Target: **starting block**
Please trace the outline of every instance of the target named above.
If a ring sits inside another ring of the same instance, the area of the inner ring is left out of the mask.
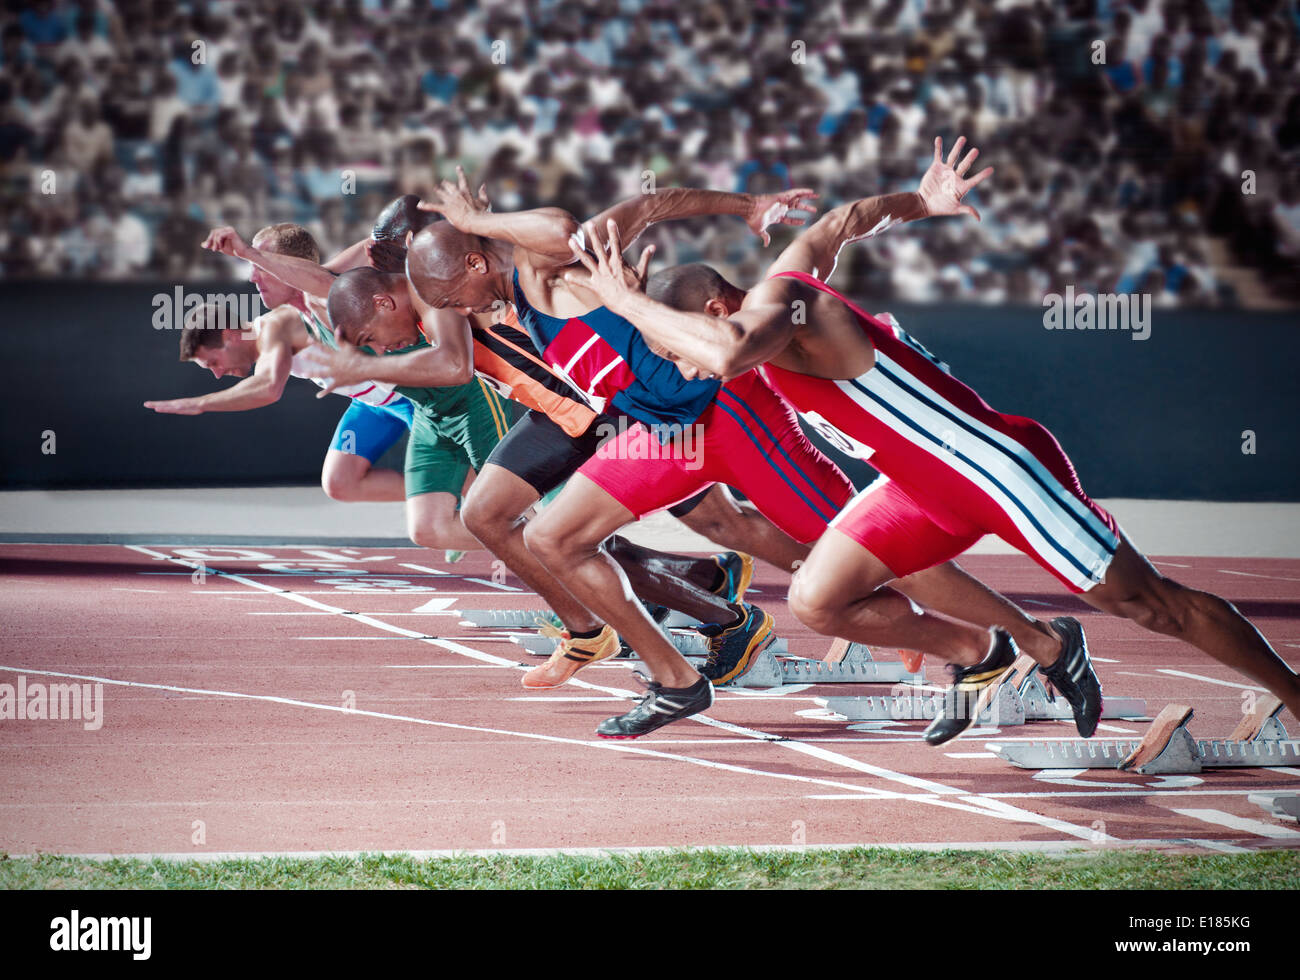
[[[975,706],[975,723],[984,726],[1004,727],[1021,725],[1031,721],[1056,720],[1074,721],[1070,705],[1062,699],[1052,702],[1038,674],[1038,665],[1026,655],[1021,655],[997,683],[985,688]],[[899,721],[934,720],[946,697],[943,691],[918,691],[895,696],[853,697],[827,698],[824,706],[854,722],[890,720]],[[1103,704],[1102,718],[1145,718],[1146,704],[1141,698],[1105,697]]]
[[[837,638],[822,660],[788,657],[778,661],[775,655],[785,651],[775,644],[759,654],[752,667],[734,686],[749,687],[772,687],[787,684],[864,683],[924,683],[924,672],[910,673],[902,663],[874,661],[869,646]]]
[[[554,614],[547,610],[505,610],[483,609],[458,610],[462,624],[480,627],[502,629],[535,628],[538,620],[547,621]]]
[[[1193,714],[1191,706],[1175,704],[1163,708],[1142,740],[1088,739],[992,744],[987,748],[1019,768],[1058,769],[1118,768],[1145,774],[1197,773],[1206,768],[1295,766],[1300,762],[1300,740],[1291,740],[1276,716],[1283,708],[1279,699],[1270,695],[1258,700],[1255,709],[1244,717],[1227,739],[1196,740],[1185,727]]]
[[[1293,792],[1265,792],[1249,794],[1248,801],[1261,807],[1275,817],[1300,820],[1300,794]]]
[[[665,636],[684,657],[705,658],[709,652],[707,639],[697,632],[692,631],[678,632],[666,631]],[[557,641],[553,638],[534,633],[512,635],[511,640],[525,648],[531,654],[539,656],[548,656],[554,651]],[[786,641],[782,638],[776,638],[765,652],[776,654],[786,654]],[[628,659],[640,659],[634,655]]]

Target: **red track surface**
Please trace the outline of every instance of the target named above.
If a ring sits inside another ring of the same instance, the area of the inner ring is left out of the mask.
[[[448,609],[538,607],[537,599],[493,584],[490,561],[472,556],[446,572],[420,549],[394,550],[0,545],[0,684],[66,682],[38,671],[103,679],[103,728],[88,732],[79,721],[0,720],[0,852],[173,853],[933,842],[1090,842],[1161,841],[1171,849],[1206,840],[1250,848],[1299,845],[1300,831],[1246,801],[1248,792],[1300,789],[1300,769],[1213,770],[1194,777],[1150,777],[1096,769],[1056,783],[983,754],[989,739],[1074,737],[1071,723],[1040,722],[998,733],[985,729],[935,750],[920,742],[921,721],[871,734],[818,715],[817,697],[888,692],[881,686],[792,687],[774,693],[721,691],[707,722],[691,720],[629,743],[596,739],[592,730],[602,718],[625,711],[634,685],[626,662],[590,667],[564,689],[540,694],[523,691],[518,676],[536,661],[500,633],[461,627],[455,614],[414,611],[428,603]],[[1021,557],[975,556],[965,566],[1039,615],[1079,614],[1108,694],[1146,698],[1149,715],[1175,699],[1195,705],[1194,735],[1226,737],[1240,717],[1246,682],[1191,648],[1092,613]],[[1300,561],[1174,558],[1161,565],[1166,574],[1234,600],[1293,665],[1300,664]],[[819,657],[829,643],[803,628],[784,607],[785,578],[762,567],[753,598],[774,612],[792,653]],[[204,581],[170,557],[206,563]],[[1142,722],[1102,721],[1127,733],[1145,731]]]

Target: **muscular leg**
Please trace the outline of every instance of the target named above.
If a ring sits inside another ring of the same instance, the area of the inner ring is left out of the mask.
[[[744,615],[740,606],[726,602],[721,596],[710,591],[717,577],[719,566],[713,560],[659,552],[639,546],[615,534],[606,543],[607,551],[623,570],[635,595],[642,599],[685,613],[702,623],[733,624]]]
[[[967,573],[952,560],[899,579],[892,586],[921,606],[937,613],[983,627],[999,626],[1009,631],[1019,648],[1042,666],[1051,666],[1061,654],[1062,644],[1060,637],[1048,626]]]
[[[750,503],[737,501],[722,484],[715,484],[701,502],[679,519],[693,530],[717,544],[755,556],[784,571],[794,571],[808,556],[810,547],[796,541],[779,529]]]
[[[570,632],[587,633],[599,630],[603,624],[551,573],[525,545],[526,512],[540,499],[536,489],[523,479],[501,466],[489,462],[462,506],[461,517],[470,532],[548,604]]]
[[[990,636],[987,630],[917,609],[907,597],[885,584],[897,578],[890,569],[855,541],[832,527],[824,534],[792,581],[789,603],[794,615],[816,631],[862,643],[911,649],[934,655],[943,660],[966,666],[977,663],[989,652]]]
[[[366,457],[331,449],[327,453],[322,469],[321,484],[326,495],[335,500],[352,502],[363,501],[404,501],[405,497],[403,474],[395,470],[374,467]]]
[[[1300,676],[1280,658],[1256,628],[1227,601],[1213,594],[1191,589],[1161,575],[1121,532],[1121,542],[1102,582],[1079,597],[1101,610],[1129,619],[1149,630],[1181,639],[1261,685],[1280,698],[1293,715],[1300,719]]]
[[[454,494],[442,492],[430,492],[408,498],[406,510],[407,515],[408,535],[414,543],[422,547],[433,549],[469,551],[483,547],[465,527],[456,511],[457,498]]]
[[[557,576],[586,607],[605,620],[636,650],[656,681],[670,688],[687,688],[701,681],[701,677],[667,640],[634,597],[629,584],[618,564],[601,547],[601,542],[634,518],[630,512],[601,488],[580,473],[574,476],[556,500],[537,518],[529,522],[524,532],[526,545],[553,574]]]

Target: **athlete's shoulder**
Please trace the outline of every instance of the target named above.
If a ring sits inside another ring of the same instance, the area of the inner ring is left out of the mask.
[[[302,315],[298,309],[290,305],[286,304],[274,308],[256,319],[252,325],[263,347],[286,342],[296,349],[307,345],[309,339]]]

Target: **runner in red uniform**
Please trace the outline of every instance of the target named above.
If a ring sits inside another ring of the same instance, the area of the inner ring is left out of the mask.
[[[467,187],[444,183],[427,207],[443,212],[453,227],[428,229],[440,235],[428,299],[432,306],[465,309],[511,301],[543,356],[600,405],[609,404],[643,423],[622,434],[582,468],[548,510],[527,528],[527,545],[582,602],[611,624],[636,648],[654,676],[647,699],[629,714],[604,721],[596,732],[606,737],[633,738],[708,707],[713,700],[707,684],[653,627],[629,598],[617,569],[600,547],[601,541],[631,519],[665,507],[719,480],[736,485],[772,520],[800,542],[815,542],[852,491],[846,478],[802,433],[793,414],[751,369],[724,383],[714,377],[683,373],[623,317],[565,272],[580,257],[591,266],[591,244],[600,255],[606,228],[593,220],[581,241],[574,217],[554,207],[508,215],[478,209]],[[1068,644],[1088,666],[1081,630],[1065,640],[948,563],[899,588],[921,604],[995,629],[968,628],[961,643],[937,648],[940,659],[972,665],[993,654],[1015,657],[1014,629],[1036,661],[1050,665]],[[658,192],[650,207],[626,201],[605,212],[609,234],[635,236],[655,221],[694,213],[751,214],[751,221],[768,213],[746,196],[675,189]],[[1088,667],[1092,689],[1064,688],[1082,729],[1090,733],[1100,711],[1100,691]]]
[[[1031,556],[1090,605],[1184,640],[1271,690],[1300,717],[1300,679],[1247,620],[1220,597],[1191,589],[1160,575],[1123,534],[1113,517],[1085,496],[1071,463],[1051,434],[1034,420],[997,413],[905,333],[866,313],[826,285],[841,247],[898,223],[935,214],[935,200],[947,201],[940,214],[976,214],[961,198],[992,171],[964,180],[976,150],[953,167],[964,140],[959,140],[944,167],[939,139],[920,192],[859,200],[829,212],[782,254],[759,286],[744,292],[704,266],[680,267],[651,282],[649,296],[630,289],[622,271],[618,240],[612,242],[613,257],[583,258],[593,275],[588,283],[609,308],[633,321],[649,339],[681,356],[684,376],[731,376],[760,366],[771,382],[802,414],[882,472],[884,479],[859,495],[817,546],[794,580],[790,607],[814,629],[860,641],[932,651],[976,640],[965,626],[917,616],[887,582],[958,554],[989,532]],[[1077,665],[1065,659],[1045,673],[1058,685],[1078,679]],[[983,677],[1004,664],[987,659],[975,667]],[[980,687],[980,677],[964,678],[966,688]],[[792,304],[801,304],[806,315],[791,316]]]

